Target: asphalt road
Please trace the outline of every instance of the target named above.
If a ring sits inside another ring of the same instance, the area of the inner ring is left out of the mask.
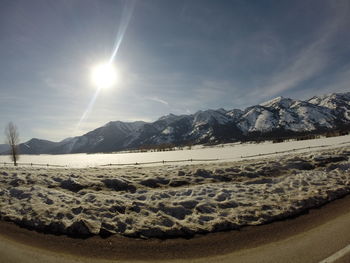
[[[239,231],[234,231],[204,235],[190,239],[150,240],[140,240],[113,236],[105,239],[98,237],[86,239],[76,239],[39,233],[21,228],[11,223],[0,222],[0,262],[16,263],[25,262],[45,262],[49,263],[62,262],[90,262],[94,263],[111,262],[216,262],[255,262],[268,262],[329,263],[333,262],[340,263],[350,263],[350,254],[346,248],[350,245],[350,196],[347,197],[334,201],[318,209],[312,209],[309,213],[290,219],[261,226],[247,227]],[[340,258],[334,257],[341,250],[345,251]]]

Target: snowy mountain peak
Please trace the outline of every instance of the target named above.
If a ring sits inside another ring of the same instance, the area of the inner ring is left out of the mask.
[[[220,108],[215,111],[218,112],[222,114],[226,114],[227,112],[224,108]]]
[[[227,111],[226,115],[230,117],[232,120],[236,120],[238,119],[242,116],[243,112],[242,110],[238,109],[232,109],[234,110]]]
[[[165,115],[163,116],[158,119],[158,121],[164,121],[168,122],[168,123],[173,121],[179,118],[181,116],[177,115],[176,115],[172,113],[171,113],[167,115]]]
[[[320,106],[326,107],[332,109],[336,109],[339,104],[349,105],[350,101],[350,92],[346,93],[342,93],[344,94],[338,93],[333,93],[321,96],[315,96],[309,100],[308,101],[309,103]]]
[[[112,121],[110,122],[109,122],[105,125],[102,127],[109,128],[116,128],[122,130],[126,132],[134,132],[140,129],[146,122],[140,121],[130,122]]]
[[[194,114],[194,120],[193,122],[197,125],[209,124],[213,124],[213,122],[217,122],[219,124],[223,124],[227,123],[230,119],[229,116],[226,115],[226,111],[222,109],[223,110],[216,111],[218,110],[213,110],[199,111]]]
[[[333,93],[322,96],[316,96],[307,101],[311,104],[331,110],[333,115],[335,115],[338,120],[342,122],[344,121],[349,123],[350,119],[350,92],[346,92],[348,93]]]
[[[260,106],[267,107],[278,107],[287,108],[291,106],[293,103],[295,101],[289,98],[285,98],[281,96],[280,96],[266,102],[260,104]]]

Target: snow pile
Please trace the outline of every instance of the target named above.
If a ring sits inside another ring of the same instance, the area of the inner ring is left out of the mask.
[[[239,228],[246,225],[256,225],[291,216],[344,195],[350,192],[350,151],[345,148],[340,148],[321,152],[252,161],[182,166],[174,166],[112,168],[62,169],[26,168],[0,168],[0,217],[4,220],[11,220],[31,228],[46,231],[76,235],[105,234],[119,234],[136,237],[162,237],[190,236],[198,233],[213,232]]]

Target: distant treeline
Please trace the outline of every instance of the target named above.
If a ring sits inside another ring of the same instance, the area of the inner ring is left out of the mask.
[[[143,145],[138,148],[138,151],[143,152],[150,151],[159,152],[166,151],[183,150],[184,148],[186,149],[190,149],[192,148],[192,144],[191,143],[181,144],[183,145],[178,145],[171,143],[164,143],[160,144],[148,145]]]
[[[328,137],[333,137],[342,136],[350,134],[350,132],[342,130],[343,131],[338,130],[334,131],[330,131],[320,134],[311,134],[313,133],[297,136],[290,138],[291,137],[282,138],[278,138],[271,141],[274,143],[278,143],[283,142],[287,140],[294,140],[298,141],[314,139],[318,139],[323,137],[330,138]]]

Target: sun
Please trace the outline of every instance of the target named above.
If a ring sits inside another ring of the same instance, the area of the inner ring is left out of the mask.
[[[117,81],[117,72],[113,64],[109,63],[103,63],[93,67],[91,74],[91,78],[94,85],[98,88],[108,88],[113,86]]]

